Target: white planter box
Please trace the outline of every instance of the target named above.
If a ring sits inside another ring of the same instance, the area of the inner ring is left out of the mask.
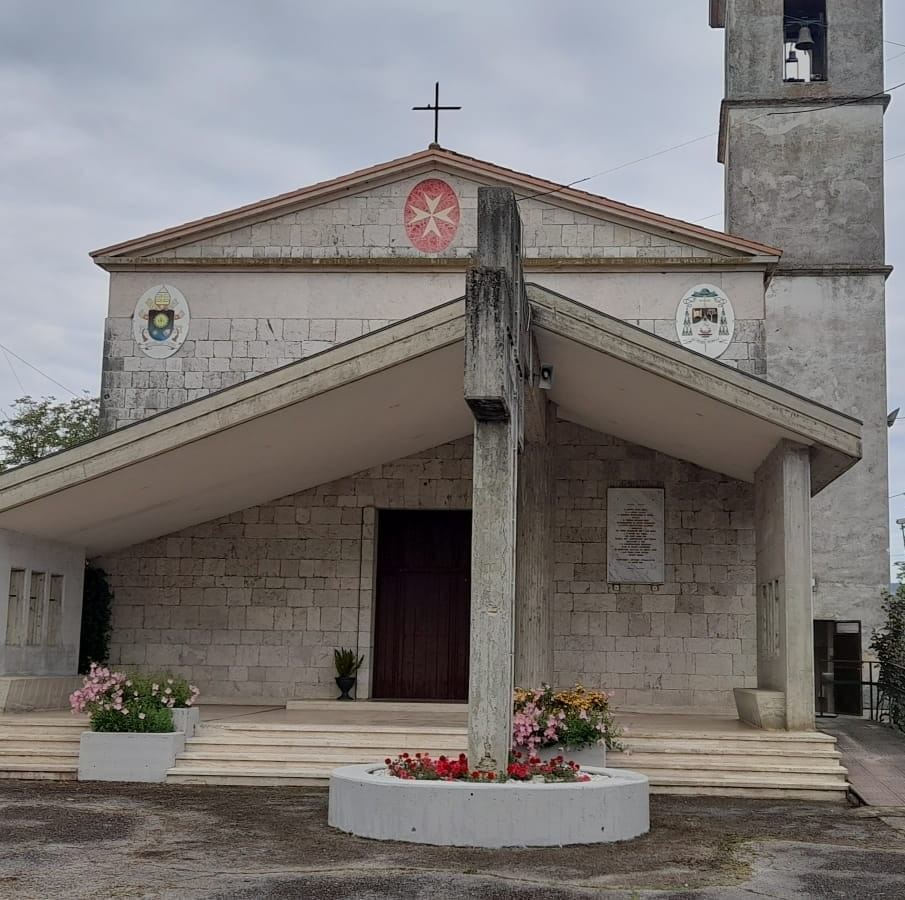
[[[187,708],[175,708],[171,710],[174,726],[174,731],[184,733],[187,740],[193,737],[200,723],[200,710],[196,707],[189,707]]]
[[[536,751],[536,755],[545,762],[557,756],[561,756],[567,761],[573,761],[579,764],[582,769],[589,768],[606,768],[606,745],[602,743],[577,749],[560,745],[542,748]]]
[[[173,767],[177,753],[183,752],[186,735],[182,732],[156,733],[111,733],[86,731],[81,734],[79,753],[78,780],[83,781],[145,782],[159,783],[164,781],[168,770]]]

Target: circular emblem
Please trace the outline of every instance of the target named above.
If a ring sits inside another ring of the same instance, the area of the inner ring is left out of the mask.
[[[410,192],[404,205],[404,222],[408,239],[417,250],[427,253],[438,253],[448,248],[456,235],[461,215],[459,201],[453,188],[441,179],[425,179],[417,184]]]
[[[712,358],[719,358],[729,346],[733,338],[735,325],[734,311],[728,296],[719,288],[712,285],[705,284],[695,286],[688,291],[679,303],[676,314],[676,326],[680,344]]]
[[[188,334],[190,321],[189,307],[183,294],[173,286],[165,284],[159,284],[146,291],[138,300],[133,315],[133,337],[140,350],[148,356],[154,358],[166,358],[173,355],[183,344]]]

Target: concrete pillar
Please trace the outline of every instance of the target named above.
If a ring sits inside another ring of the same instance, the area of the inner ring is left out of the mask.
[[[757,603],[757,670],[759,691],[783,693],[785,702],[785,727],[789,730],[814,730],[814,676],[810,511],[810,464],[808,448],[783,439],[757,471],[755,477],[755,503]]]
[[[520,687],[531,688],[553,681],[553,532],[554,500],[553,460],[555,437],[555,405],[549,402],[547,392],[536,388],[536,380],[532,378],[533,383],[525,382],[524,419],[524,441],[518,469],[516,579],[515,684]]]
[[[468,273],[466,292],[465,397],[475,418],[472,529],[471,636],[469,690],[469,760],[473,769],[501,772],[506,768],[511,741],[516,572],[518,461],[522,422],[522,362],[525,358],[527,311],[521,268],[520,221],[513,192],[506,188],[480,187],[478,198],[478,248],[476,264]]]

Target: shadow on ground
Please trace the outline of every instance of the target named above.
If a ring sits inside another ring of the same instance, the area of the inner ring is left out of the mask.
[[[326,825],[326,789],[108,785],[9,781],[0,783],[0,896],[7,898],[169,897],[178,898],[299,898],[372,900],[378,898],[551,898],[664,896],[669,898],[838,897],[902,898],[905,891],[905,810],[858,810],[831,804],[653,797],[651,834],[630,843],[554,849],[492,851],[371,842],[335,832]]]

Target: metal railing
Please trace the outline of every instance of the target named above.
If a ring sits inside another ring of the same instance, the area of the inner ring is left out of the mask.
[[[869,718],[905,730],[905,667],[887,663],[884,667],[879,661],[869,661],[834,659],[834,672],[821,673],[818,701],[818,717],[828,717],[836,714],[827,711],[829,691],[834,691],[837,686],[858,688],[861,696],[862,714],[865,701],[867,705]],[[837,666],[842,669],[848,668],[853,673],[860,673],[860,678],[837,678],[835,674]]]

